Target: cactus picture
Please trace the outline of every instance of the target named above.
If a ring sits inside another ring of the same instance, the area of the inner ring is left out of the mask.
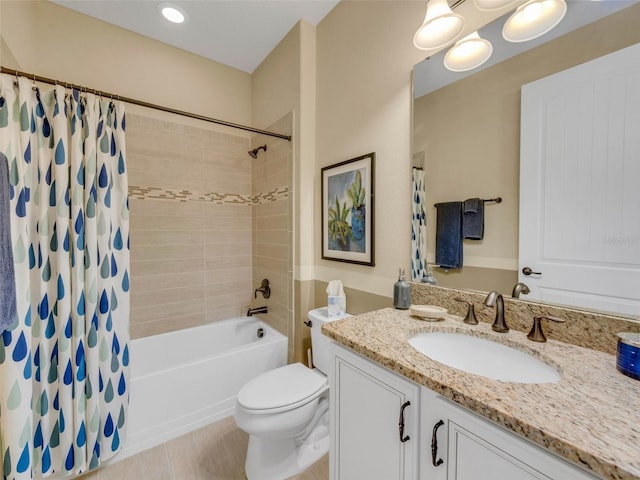
[[[374,266],[373,248],[373,211],[374,152],[340,163],[322,168],[322,258],[326,259]]]

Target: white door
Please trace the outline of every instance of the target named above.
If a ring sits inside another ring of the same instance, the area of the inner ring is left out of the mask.
[[[519,279],[531,288],[528,298],[636,315],[640,315],[640,43],[619,51],[529,84],[522,87],[521,108]],[[524,275],[522,271],[526,266],[538,274]]]

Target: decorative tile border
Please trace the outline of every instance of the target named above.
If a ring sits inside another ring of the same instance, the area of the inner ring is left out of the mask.
[[[198,201],[219,204],[254,205],[259,205],[285,199],[289,197],[289,191],[288,187],[279,187],[267,192],[262,192],[254,196],[234,193],[230,193],[208,192],[204,193],[192,192],[188,190],[175,190],[157,187],[145,187],[129,185],[129,198],[142,200],[147,199],[188,202]]]
[[[263,204],[284,199],[288,197],[288,187],[278,187],[273,190],[268,192],[262,193],[255,195],[251,198],[252,204],[256,205]]]

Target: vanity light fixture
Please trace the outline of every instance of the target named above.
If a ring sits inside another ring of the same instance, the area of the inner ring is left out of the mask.
[[[475,5],[478,10],[483,11],[491,11],[500,9],[512,6],[522,0],[475,0]]]
[[[425,18],[423,23],[414,36],[414,44],[418,49],[427,50],[440,48],[452,42],[462,33],[464,21],[462,16],[453,12],[449,6],[446,0],[428,0]]]
[[[183,11],[176,6],[172,4],[166,3],[162,3],[158,5],[158,10],[164,18],[170,22],[178,24],[183,23],[185,20],[186,16]]]
[[[490,57],[493,51],[493,46],[489,41],[480,37],[477,31],[464,37],[455,44],[447,53],[444,58],[444,66],[449,70],[455,72],[464,72],[478,67],[487,61]]]
[[[567,10],[567,6],[564,0],[530,0],[518,7],[507,21],[503,27],[502,34],[505,40],[516,43],[528,41],[538,37],[546,33],[555,27],[564,17]]]

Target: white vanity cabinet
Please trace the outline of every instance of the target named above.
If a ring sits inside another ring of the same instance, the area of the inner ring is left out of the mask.
[[[421,388],[421,427],[423,455],[421,459],[421,480],[594,480],[596,477],[518,436],[443,398],[426,388]]]
[[[598,478],[542,448],[423,387],[412,382],[338,344],[332,343],[332,370],[330,374],[331,430],[330,480],[594,480]]]
[[[336,344],[332,344],[332,370],[330,374],[331,420],[331,452],[330,456],[331,480],[418,480],[419,439],[418,435],[420,386]]]

